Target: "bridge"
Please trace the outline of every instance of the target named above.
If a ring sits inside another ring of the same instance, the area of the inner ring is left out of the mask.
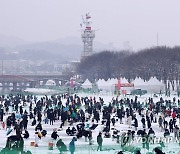
[[[21,89],[25,89],[29,87],[31,88],[35,88],[35,87],[40,85],[40,82],[42,82],[42,85],[45,85],[48,80],[53,80],[56,84],[58,86],[63,85],[69,80],[68,76],[64,75],[57,75],[52,74],[48,75],[0,75],[0,88],[3,90],[7,89],[7,90],[11,89],[14,90]]]

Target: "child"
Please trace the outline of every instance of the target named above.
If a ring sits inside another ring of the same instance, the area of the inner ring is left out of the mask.
[[[45,124],[48,124],[48,117],[46,117],[44,121],[45,121]]]

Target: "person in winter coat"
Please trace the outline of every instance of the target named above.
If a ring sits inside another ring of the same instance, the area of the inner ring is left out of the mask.
[[[47,116],[44,120],[45,124],[49,124],[48,123],[49,120]]]
[[[142,142],[143,148],[147,148],[145,149],[149,150],[149,135],[146,133],[145,132],[143,136],[142,134]]]
[[[173,111],[172,116],[173,119],[176,118],[176,113],[174,112]]]
[[[118,108],[117,111],[117,115],[120,120],[120,124],[122,124],[122,120],[123,116],[122,110]]]
[[[94,115],[94,119],[96,120],[97,124],[100,119],[100,116],[98,111],[95,111]]]
[[[152,128],[150,128],[148,133],[150,141],[152,141],[153,144],[154,142],[155,133],[154,130]]]
[[[174,128],[174,137],[177,138],[179,137],[179,127],[176,125]]]
[[[40,121],[35,128],[35,131],[39,130],[42,131],[42,126]]]
[[[66,134],[68,135],[71,135],[71,130],[69,126],[66,130]]]
[[[88,137],[89,141],[89,145],[92,145],[92,131],[90,129],[89,132]]]
[[[33,119],[31,126],[37,125],[36,124],[36,119],[34,117],[34,121]]]
[[[176,122],[177,122],[176,118],[173,118],[173,122],[174,128],[176,126]]]
[[[56,130],[55,129],[51,135],[51,139],[52,138],[55,140],[60,136],[58,135]]]
[[[115,122],[116,122],[114,117],[111,119],[113,126],[115,126]]]
[[[147,115],[147,122],[148,130],[151,126],[151,122],[149,117]]]
[[[160,116],[158,120],[159,126],[162,130],[162,126],[163,120],[161,116]]]
[[[69,151],[72,153],[70,154],[74,154],[75,150],[75,144],[76,138],[74,136],[73,138],[69,144]]]
[[[141,120],[143,128],[147,127],[146,126],[145,122],[146,122],[145,118],[144,117],[143,115]]]
[[[102,151],[102,144],[103,142],[102,133],[99,133],[98,137],[97,135],[97,141],[98,145],[97,152],[100,148],[100,151]]]
[[[23,133],[24,137],[22,137],[26,139],[29,138],[29,133],[26,129],[24,135]]]
[[[154,150],[156,154],[166,154],[161,151],[163,150],[160,150],[160,149],[156,147]]]
[[[173,120],[171,118],[169,122],[169,128],[171,134],[173,131]]]
[[[164,136],[165,137],[170,136],[170,133],[168,129],[165,129]]]
[[[131,126],[132,118],[132,116],[128,116],[127,121],[127,123],[130,129]]]
[[[6,123],[6,130],[11,127],[12,123],[10,119],[10,117],[8,117]]]
[[[167,129],[168,123],[165,119],[164,120],[163,125],[164,123],[164,129]]]
[[[33,117],[33,113],[31,111],[29,116],[31,120]]]
[[[50,121],[50,125],[53,125],[54,119],[55,119],[53,110],[50,110],[49,117]]]
[[[135,115],[134,119],[134,123],[135,131],[137,131],[138,125],[138,121]]]
[[[62,140],[63,139],[59,139],[56,144],[57,147],[60,153],[61,154],[63,154],[63,152],[67,151],[67,147],[66,146]]]

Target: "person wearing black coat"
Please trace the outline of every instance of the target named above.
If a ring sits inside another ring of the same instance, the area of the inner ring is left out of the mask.
[[[29,138],[29,133],[26,129],[24,135],[23,133],[24,137],[22,137],[26,139]]]
[[[72,135],[76,135],[75,134],[77,130],[76,131],[75,127],[72,127],[72,131],[71,129],[72,133]]]
[[[71,131],[69,126],[66,130],[66,134],[69,135],[71,135]]]
[[[137,131],[138,125],[138,121],[135,115],[134,117],[134,123],[135,131]]]
[[[122,124],[122,122],[123,114],[121,109],[117,109],[117,115],[120,120],[120,124]]]
[[[40,122],[39,122],[35,128],[35,131],[39,130],[42,131],[42,126]]]
[[[172,118],[169,122],[169,125],[170,133],[174,132],[173,131],[173,121]]]
[[[157,154],[166,154],[161,151],[163,150],[160,150],[160,149],[156,147],[154,150],[156,153]]]
[[[164,129],[167,129],[168,123],[165,119],[164,120],[163,125],[164,123]]]
[[[10,121],[10,117],[8,117],[7,120],[6,124],[6,128],[10,128],[12,124],[11,119]]]
[[[145,120],[144,115],[141,120],[143,127],[144,129],[146,127],[145,122]]]
[[[98,112],[99,111],[95,111],[94,115],[94,119],[97,121],[97,124],[100,119],[100,116]]]
[[[24,130],[27,129],[28,121],[27,115],[25,113],[23,117],[23,122]]]
[[[165,137],[170,135],[170,133],[168,129],[165,129],[164,136]]]
[[[31,111],[29,116],[31,120],[33,117],[33,113]]]
[[[150,127],[148,134],[148,135],[153,134],[155,135],[155,133],[153,129],[151,128]]]
[[[20,113],[22,116],[23,113],[23,109],[21,105],[20,107]]]
[[[153,143],[154,143],[154,139],[155,133],[153,129],[151,128],[150,127],[148,134],[149,138],[152,142]]]
[[[37,125],[36,124],[36,119],[34,117],[34,121],[33,119],[31,126]]]
[[[97,137],[97,141],[98,145],[97,152],[100,148],[100,151],[102,151],[102,145],[103,141],[102,134],[100,132],[98,136]]]
[[[107,120],[106,125],[106,131],[109,132],[110,130],[110,120]]]
[[[51,139],[52,137],[55,141],[59,136],[57,133],[57,131],[53,131],[52,135],[51,133]]]
[[[113,126],[115,126],[116,121],[114,117],[111,119]]]
[[[42,130],[41,132],[42,136],[46,137],[45,136],[47,135],[47,131],[46,130]]]
[[[50,124],[51,125],[53,125],[54,119],[55,119],[53,110],[51,109],[49,114]]]
[[[147,124],[148,128],[151,128],[151,122],[149,117],[147,115]]]

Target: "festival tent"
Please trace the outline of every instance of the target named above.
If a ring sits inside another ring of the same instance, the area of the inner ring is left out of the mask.
[[[92,84],[87,78],[83,84],[82,83],[82,88],[87,89],[88,89],[92,88]]]
[[[165,85],[161,82],[155,77],[151,77],[147,83],[147,91],[152,93],[153,91],[153,93],[163,91],[165,90]]]
[[[101,90],[107,89],[107,82],[103,79],[99,79],[97,82],[98,89],[103,89]]]
[[[125,77],[120,79],[121,83],[128,83],[128,81]]]
[[[147,90],[147,82],[140,78],[141,77],[136,77],[134,81],[132,82],[134,85],[134,89],[136,89]]]
[[[131,91],[135,88],[133,87],[125,86],[127,87],[124,86],[120,88],[122,89],[121,90],[126,92],[124,93],[130,93],[130,91]],[[123,84],[128,84],[129,83],[127,79],[124,77],[125,78],[120,78],[120,83]]]
[[[114,87],[116,83],[117,85],[118,81],[116,77],[116,79],[114,78],[110,78],[112,79],[108,79],[108,83],[111,87],[112,86],[114,85]]]

